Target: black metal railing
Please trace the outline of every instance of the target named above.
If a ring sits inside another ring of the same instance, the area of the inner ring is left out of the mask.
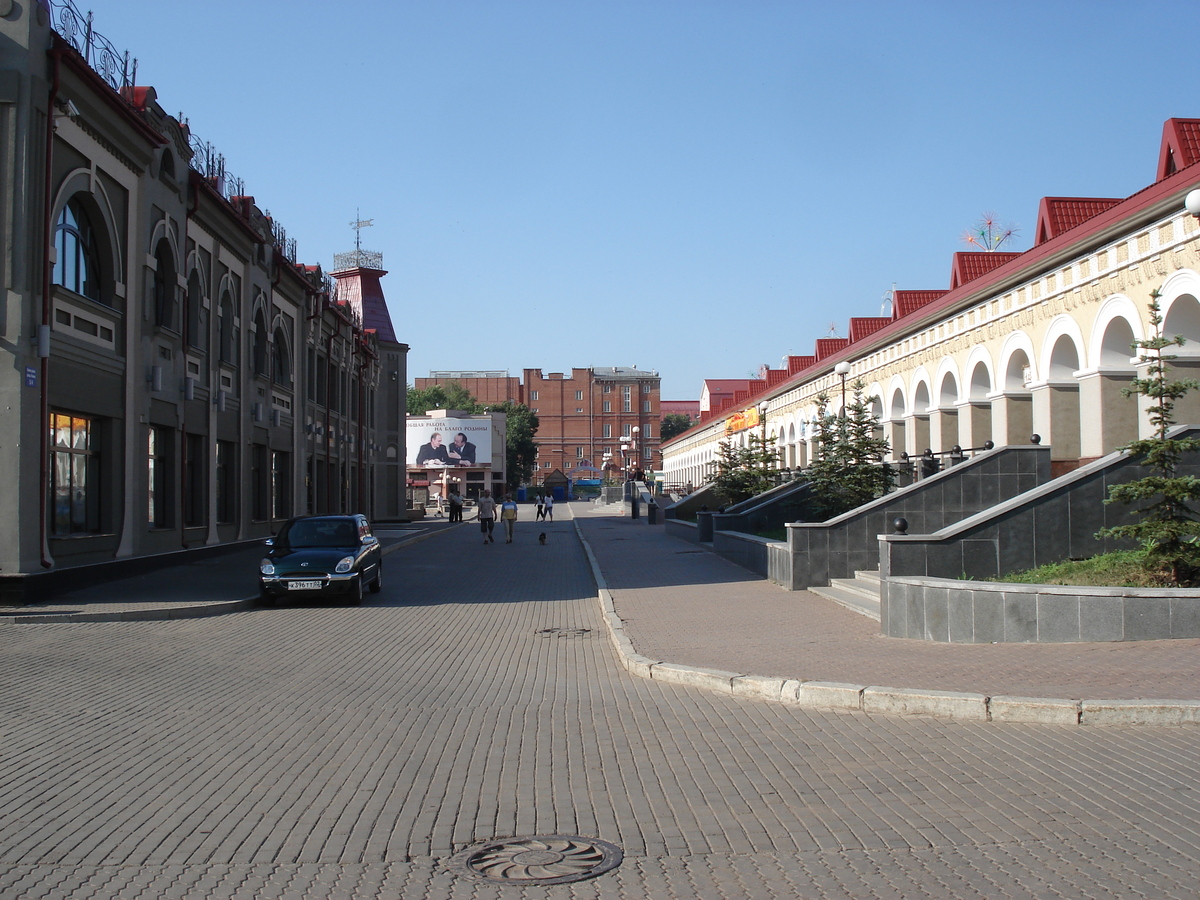
[[[116,91],[124,97],[136,83],[137,59],[131,59],[129,52],[119,50],[107,39],[93,30],[93,12],[81,13],[71,0],[50,0],[53,29],[82,56],[87,64]]]

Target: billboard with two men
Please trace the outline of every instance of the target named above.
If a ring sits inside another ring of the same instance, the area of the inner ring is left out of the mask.
[[[487,418],[442,418],[410,417],[407,421],[407,468],[482,468],[492,466],[492,422]]]

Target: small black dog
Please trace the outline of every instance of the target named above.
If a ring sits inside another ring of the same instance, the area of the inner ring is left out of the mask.
[[[540,533],[538,539],[540,543],[544,545],[546,542],[546,533],[542,532],[544,533]]]

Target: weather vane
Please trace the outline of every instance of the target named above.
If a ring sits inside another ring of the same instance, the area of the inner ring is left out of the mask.
[[[339,253],[334,256],[334,271],[359,267],[382,269],[383,253],[362,249],[361,242],[361,229],[373,226],[373,219],[361,219],[360,210],[356,208],[356,219],[348,224],[355,230],[355,250],[351,253]]]

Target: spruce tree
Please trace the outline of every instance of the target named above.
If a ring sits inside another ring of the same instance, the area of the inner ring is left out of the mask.
[[[725,505],[734,505],[768,490],[775,486],[774,469],[776,458],[774,447],[775,438],[771,435],[764,440],[760,435],[751,434],[745,447],[739,446],[728,438],[719,443],[717,457],[713,464],[712,486]]]
[[[829,412],[829,397],[823,393],[818,396],[818,444],[816,458],[806,471],[807,479],[812,486],[816,513],[821,520],[834,517],[880,497],[890,491],[894,482],[894,472],[884,463],[890,448],[888,441],[875,435],[877,424],[866,403],[864,396],[865,384],[857,380],[852,386],[853,398],[848,408],[836,416]]]
[[[1179,585],[1200,560],[1200,519],[1192,504],[1200,499],[1200,478],[1177,475],[1182,455],[1200,450],[1200,438],[1167,437],[1174,424],[1174,403],[1199,385],[1192,379],[1168,380],[1169,361],[1176,357],[1163,352],[1167,347],[1184,345],[1183,336],[1168,338],[1163,335],[1163,319],[1159,303],[1160,291],[1154,290],[1149,306],[1152,337],[1133,341],[1133,349],[1146,368],[1146,377],[1134,379],[1124,391],[1127,397],[1136,394],[1150,398],[1148,417],[1154,433],[1152,437],[1134,440],[1119,448],[1140,460],[1152,473],[1134,482],[1111,486],[1106,503],[1145,504],[1129,512],[1138,519],[1132,523],[1102,529],[1096,537],[1133,539],[1142,545],[1149,566],[1169,569],[1172,584]]]

